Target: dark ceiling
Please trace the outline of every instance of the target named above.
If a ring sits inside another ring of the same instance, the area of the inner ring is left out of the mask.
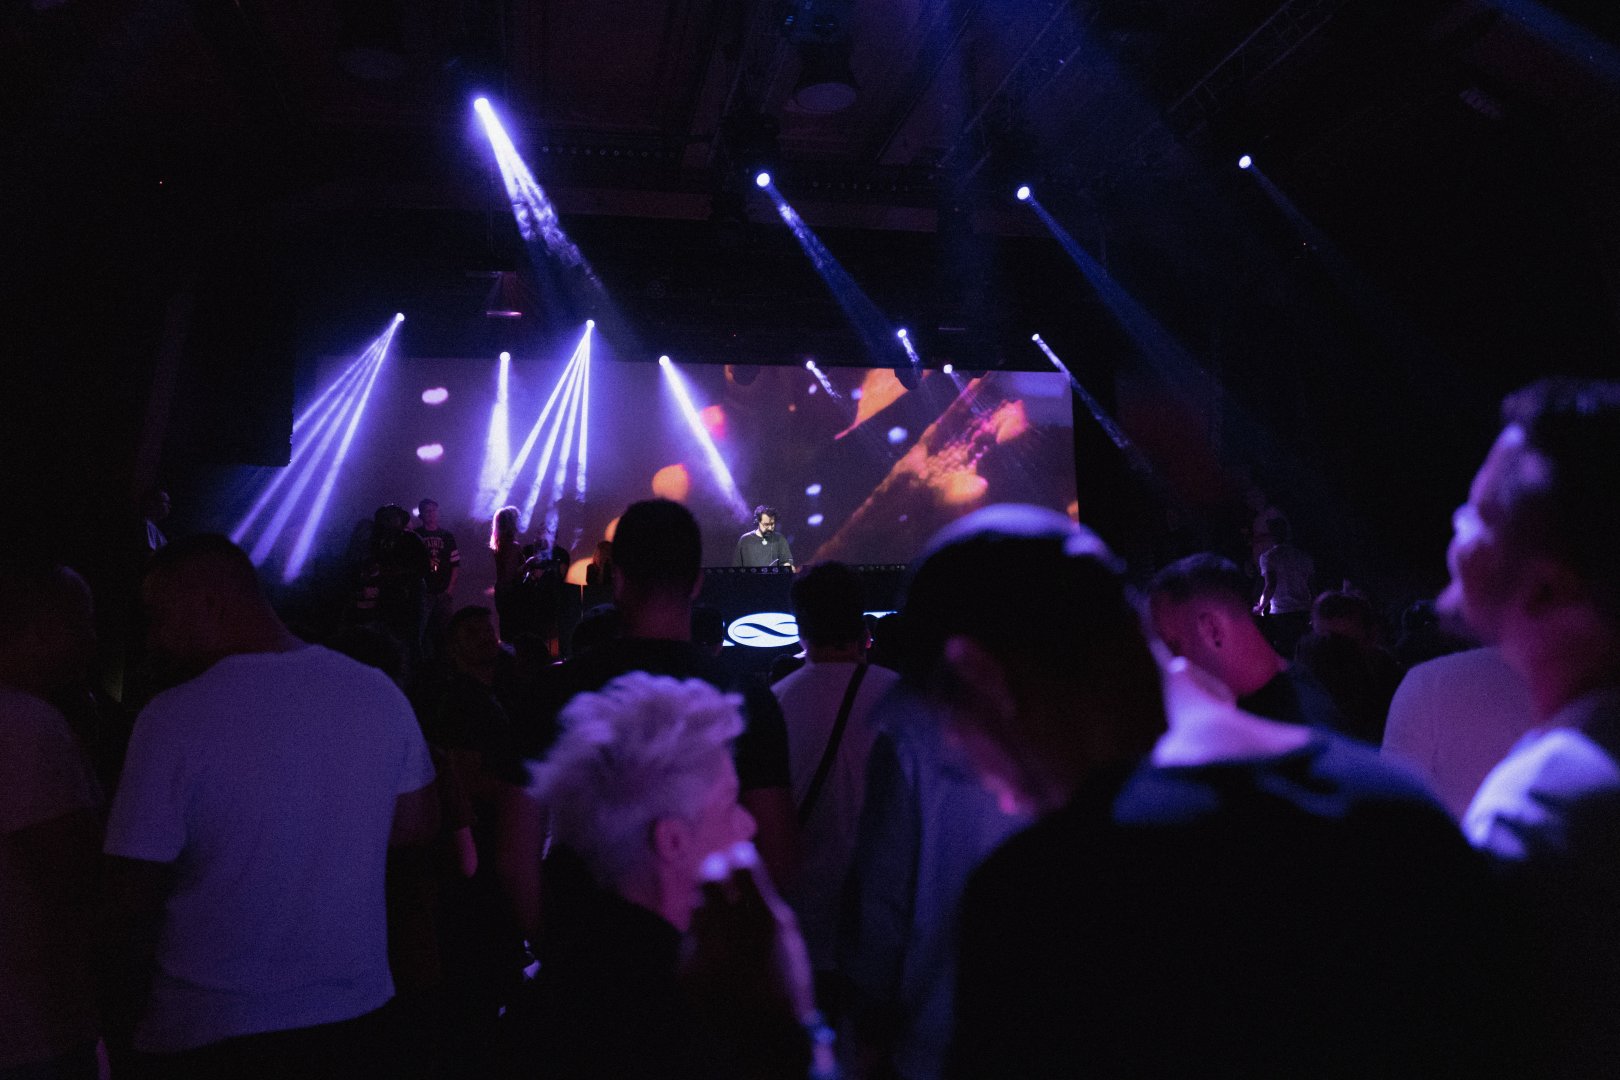
[[[1501,390],[1542,370],[1612,371],[1620,284],[1620,121],[1615,4],[1507,0],[882,0],[32,0],[0,15],[9,151],[0,162],[21,304],[17,358],[37,360],[30,409],[77,401],[70,423],[127,448],[153,423],[141,410],[166,343],[199,370],[181,390],[224,416],[200,435],[249,460],[267,456],[217,402],[250,396],[281,416],[301,359],[364,339],[396,307],[410,311],[410,349],[464,357],[548,339],[584,313],[549,303],[520,242],[469,98],[487,92],[622,316],[613,338],[626,359],[677,350],[701,361],[865,361],[858,341],[748,175],[768,161],[783,192],[888,317],[912,325],[926,356],[981,366],[1034,364],[1032,329],[1085,363],[1107,402],[1134,382],[1177,379],[1143,357],[1011,187],[1031,181],[1052,213],[1186,348],[1230,405],[1222,452],[1260,460],[1286,449],[1304,479],[1379,500],[1375,469],[1433,441],[1440,470],[1467,460]],[[795,103],[810,43],[847,42],[855,101],[825,116]],[[484,313],[500,272],[537,303],[519,320],[490,320]],[[1234,161],[1249,151],[1300,216],[1290,219]],[[1592,35],[1573,44],[1523,21],[1528,12]],[[1368,449],[1367,415],[1381,416],[1395,447]]]

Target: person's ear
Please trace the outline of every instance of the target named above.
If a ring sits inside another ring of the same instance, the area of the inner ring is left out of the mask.
[[[1195,614],[1194,622],[1195,632],[1200,641],[1209,649],[1218,650],[1223,647],[1226,634],[1225,628],[1218,613],[1209,609],[1202,609]]]
[[[967,700],[960,703],[978,713],[988,713],[1002,719],[1014,709],[1014,699],[1006,665],[997,657],[977,642],[964,635],[955,635],[946,640],[943,651],[945,660],[951,669],[955,681],[964,692]]]
[[[653,823],[651,830],[651,842],[654,854],[661,864],[680,863],[686,858],[691,846],[691,834],[687,823],[678,817],[667,816],[656,819]]]

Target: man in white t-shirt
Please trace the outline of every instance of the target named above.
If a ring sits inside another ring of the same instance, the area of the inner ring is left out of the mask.
[[[1290,659],[1299,640],[1309,629],[1314,596],[1310,582],[1315,569],[1313,559],[1291,544],[1291,528],[1287,519],[1279,514],[1274,514],[1265,520],[1263,533],[1257,534],[1257,543],[1264,545],[1257,561],[1262,579],[1262,591],[1254,609],[1261,618],[1268,639],[1281,655]]]
[[[434,826],[433,767],[408,702],[385,674],[294,637],[271,609],[245,553],[221,536],[198,536],[172,543],[155,556],[143,587],[153,650],[200,675],[154,698],[137,720],[106,838],[114,908],[131,937],[150,919],[157,922],[149,997],[136,1014],[132,1046],[155,1075],[381,1076],[386,1043],[378,1011],[394,996],[386,949],[384,874],[389,846],[426,839]]]
[[[836,934],[844,883],[850,868],[861,811],[867,762],[877,733],[869,717],[874,705],[899,679],[892,671],[866,665],[862,581],[850,567],[831,562],[814,565],[796,578],[791,590],[792,604],[808,662],[772,687],[782,707],[787,726],[792,794],[800,819],[800,870],[784,895],[797,914],[813,966],[822,979],[834,968],[838,952]],[[836,722],[851,687],[855,692],[820,785],[815,780],[834,736]]]
[[[89,589],[74,572],[51,564],[17,565],[0,565],[0,1075],[89,1080],[96,1078],[97,1017],[92,986],[90,941],[100,832],[99,796],[84,754],[63,715],[46,701],[49,696],[83,681],[95,644]]]
[[[1412,668],[1401,681],[1390,706],[1381,752],[1384,757],[1402,761],[1424,777],[1451,814],[1460,821],[1484,778],[1534,723],[1527,681],[1507,664],[1497,647],[1473,649],[1427,661]]]

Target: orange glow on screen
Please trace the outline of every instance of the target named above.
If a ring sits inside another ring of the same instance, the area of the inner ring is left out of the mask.
[[[660,468],[652,479],[651,488],[654,495],[678,502],[684,502],[690,494],[691,486],[690,474],[684,464],[678,463]]]

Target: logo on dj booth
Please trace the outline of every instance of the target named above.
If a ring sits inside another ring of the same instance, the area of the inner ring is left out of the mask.
[[[733,619],[728,628],[728,635],[734,644],[753,648],[775,648],[798,643],[798,629],[794,615],[778,612],[758,612]]]

